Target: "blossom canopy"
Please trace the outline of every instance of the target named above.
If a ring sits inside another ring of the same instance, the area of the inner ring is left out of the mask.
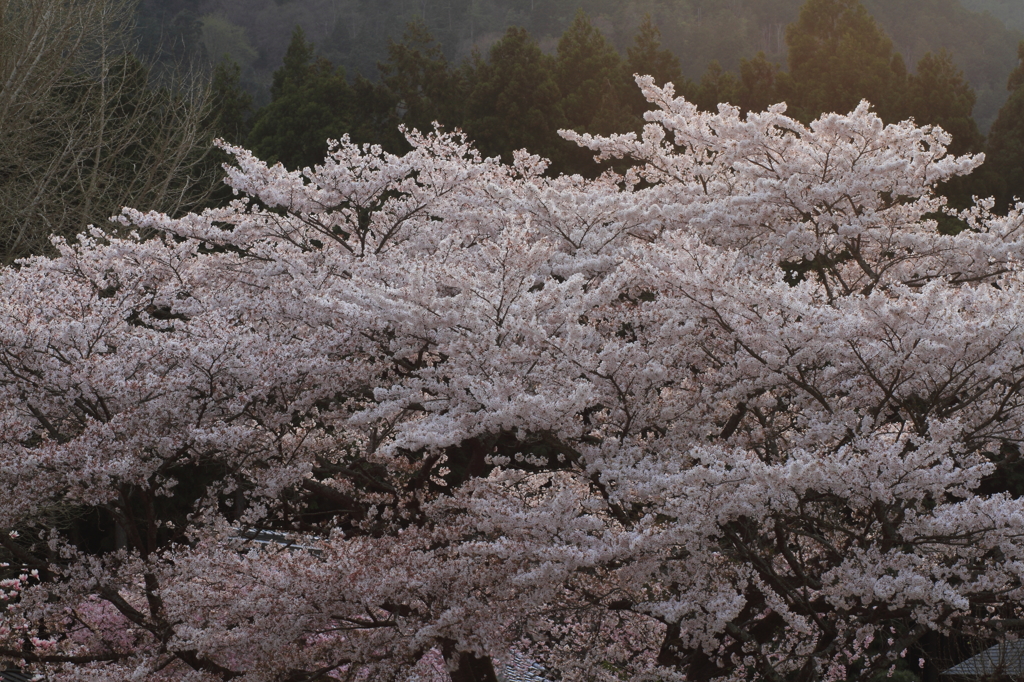
[[[997,216],[986,201],[956,215],[966,228],[954,236],[938,231],[936,185],[975,169],[983,158],[947,156],[948,134],[909,122],[885,126],[867,104],[802,125],[779,106],[744,116],[727,104],[709,114],[643,76],[637,81],[653,108],[642,132],[602,137],[562,133],[618,167],[596,179],[545,176],[546,161],[521,151],[510,165],[482,157],[458,132],[406,133],[413,150],[401,157],[340,139],[322,164],[292,173],[231,145],[227,180],[239,198],[225,206],[178,218],[126,209],[119,219],[126,228],[163,235],[147,240],[93,230],[52,258],[28,259],[0,275],[0,658],[58,680],[333,680],[492,679],[499,662],[525,655],[566,680],[833,680],[890,669],[929,634],[995,638],[1020,627],[1024,594],[1024,505],[1013,482],[1024,432],[1024,206]]]

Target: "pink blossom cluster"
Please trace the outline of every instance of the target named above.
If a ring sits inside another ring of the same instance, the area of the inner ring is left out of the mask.
[[[34,258],[0,271],[0,560],[0,658],[59,680],[426,680],[486,680],[513,651],[570,680],[835,680],[889,670],[902,655],[916,661],[925,634],[992,635],[1019,627],[1024,596],[1024,503],[1006,483],[1024,441],[1024,207],[996,216],[986,200],[955,216],[965,228],[955,236],[939,232],[935,216],[946,209],[934,187],[979,166],[981,156],[949,157],[945,131],[908,122],[885,126],[867,105],[803,125],[779,106],[745,116],[729,105],[707,114],[644,76],[637,81],[653,107],[642,132],[604,137],[563,133],[621,168],[594,179],[544,176],[546,161],[521,151],[510,165],[481,157],[461,134],[408,132],[412,151],[400,157],[342,139],[320,166],[290,172],[233,146],[226,179],[239,197],[224,207],[178,218],[125,209],[121,226],[161,236],[147,240],[92,230],[51,258]]]

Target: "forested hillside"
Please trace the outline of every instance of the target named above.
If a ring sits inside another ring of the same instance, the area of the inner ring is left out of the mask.
[[[961,0],[965,7],[976,12],[987,12],[1004,22],[1009,28],[1024,31],[1024,4],[1016,0]]]
[[[343,68],[350,79],[358,74],[376,80],[377,63],[386,59],[389,41],[400,39],[404,27],[412,20],[422,20],[450,61],[457,62],[470,56],[474,48],[485,50],[511,26],[523,26],[546,53],[551,53],[579,7],[583,9],[607,38],[623,54],[645,14],[650,14],[662,35],[665,46],[679,58],[684,75],[697,80],[714,59],[728,72],[738,69],[740,60],[764,51],[769,61],[785,63],[785,27],[796,19],[802,0],[425,0],[380,0],[368,3],[357,0],[144,0],[141,9],[144,42],[149,46],[174,44],[173,55],[205,53],[205,59],[216,60],[227,53],[242,66],[243,83],[261,104],[267,101],[272,72],[280,66],[294,25],[301,26],[320,54]],[[927,52],[947,48],[979,96],[974,117],[986,132],[1006,98],[1005,81],[1015,64],[1014,50],[1024,28],[1024,6],[1016,0],[868,0],[864,3],[888,34],[908,65],[913,65]],[[1018,28],[1009,30],[1001,19]]]
[[[8,135],[0,153],[11,172],[1,177],[9,229],[0,235],[2,263],[48,248],[50,234],[76,234],[84,224],[100,223],[126,203],[160,206],[171,212],[208,205],[223,158],[209,152],[215,135],[246,146],[267,159],[298,168],[322,160],[328,138],[350,137],[398,153],[408,150],[399,125],[428,130],[433,121],[465,131],[484,154],[506,158],[522,147],[552,160],[549,173],[599,173],[589,155],[556,135],[559,128],[599,134],[640,129],[647,105],[633,81],[633,73],[649,73],[707,111],[728,101],[749,112],[782,100],[805,123],[824,111],[848,111],[866,97],[887,122],[912,117],[920,124],[939,124],[953,135],[953,153],[985,151],[990,160],[967,184],[942,189],[960,205],[973,195],[995,195],[1003,208],[1015,194],[1024,195],[1024,94],[1015,51],[1020,34],[1007,30],[992,12],[1015,9],[992,4],[984,15],[969,11],[954,0],[864,0],[822,0],[821,7],[844,16],[799,19],[800,0],[659,0],[379,0],[142,0],[129,21],[136,0],[89,0],[103,26],[70,61],[56,43],[32,41],[40,26],[19,24],[47,7],[32,0],[3,4],[6,83],[25,76],[19,60],[32,59],[48,79],[4,90],[4,130],[29,132]],[[63,15],[46,14],[58,38]],[[122,52],[134,43],[141,61]],[[212,99],[204,91],[212,75]]]
[[[990,151],[993,159],[970,180],[957,180],[941,189],[954,205],[967,206],[972,195],[997,197],[997,206],[1006,208],[1014,195],[1024,195],[1024,175],[1018,178],[1024,131],[1017,131],[1017,98],[1002,106],[1019,85],[1011,73],[1019,64],[1019,35],[989,13],[969,12],[956,0],[789,0],[713,2],[702,0],[582,0],[386,0],[375,3],[333,0],[142,0],[138,24],[140,43],[156,63],[212,68],[220,135],[268,160],[296,169],[321,162],[329,140],[347,135],[355,142],[380,144],[387,152],[402,153],[409,148],[398,127],[429,130],[434,122],[465,132],[483,154],[510,160],[513,150],[525,148],[552,161],[548,172],[591,175],[601,172],[589,153],[558,137],[559,128],[597,135],[641,129],[646,106],[633,81],[633,74],[650,74],[707,112],[726,101],[746,112],[786,101],[790,113],[806,123],[825,112],[848,112],[866,98],[886,123],[912,118],[919,124],[937,124],[952,135],[952,153]]]

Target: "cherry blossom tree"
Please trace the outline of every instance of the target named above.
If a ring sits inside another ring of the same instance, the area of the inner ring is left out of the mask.
[[[704,113],[646,77],[637,80],[653,107],[642,135],[564,135],[604,158],[628,158],[631,170],[598,178],[545,177],[545,160],[520,152],[511,165],[481,157],[460,134],[408,132],[413,151],[400,157],[340,140],[322,165],[291,173],[235,147],[227,181],[240,197],[227,206],[180,218],[126,209],[120,222],[158,239],[117,238],[94,229],[52,258],[34,258],[0,272],[0,538],[3,562],[0,657],[58,680],[422,680],[489,681],[506,658],[525,654],[562,680],[831,680],[889,670],[927,635],[1014,636],[1024,617],[1024,506],[1011,482],[1024,426],[1024,206],[998,217],[985,200],[957,216],[968,227],[954,237],[937,231],[935,185],[978,167],[981,156],[948,157],[949,136],[938,128],[882,124],[867,105],[802,126],[779,106],[743,117],[731,106]]]

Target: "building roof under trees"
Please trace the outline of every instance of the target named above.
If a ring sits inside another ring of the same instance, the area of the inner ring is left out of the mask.
[[[998,644],[944,671],[942,675],[969,676],[973,677],[978,676],[1003,675],[1016,679],[1024,679],[1024,641],[1012,641]]]
[[[12,670],[4,670],[0,672],[0,682],[29,682],[34,678],[20,671]]]
[[[548,682],[548,678],[543,676],[544,669],[539,664],[517,652],[512,652],[509,658],[499,673],[498,678],[500,682]]]

